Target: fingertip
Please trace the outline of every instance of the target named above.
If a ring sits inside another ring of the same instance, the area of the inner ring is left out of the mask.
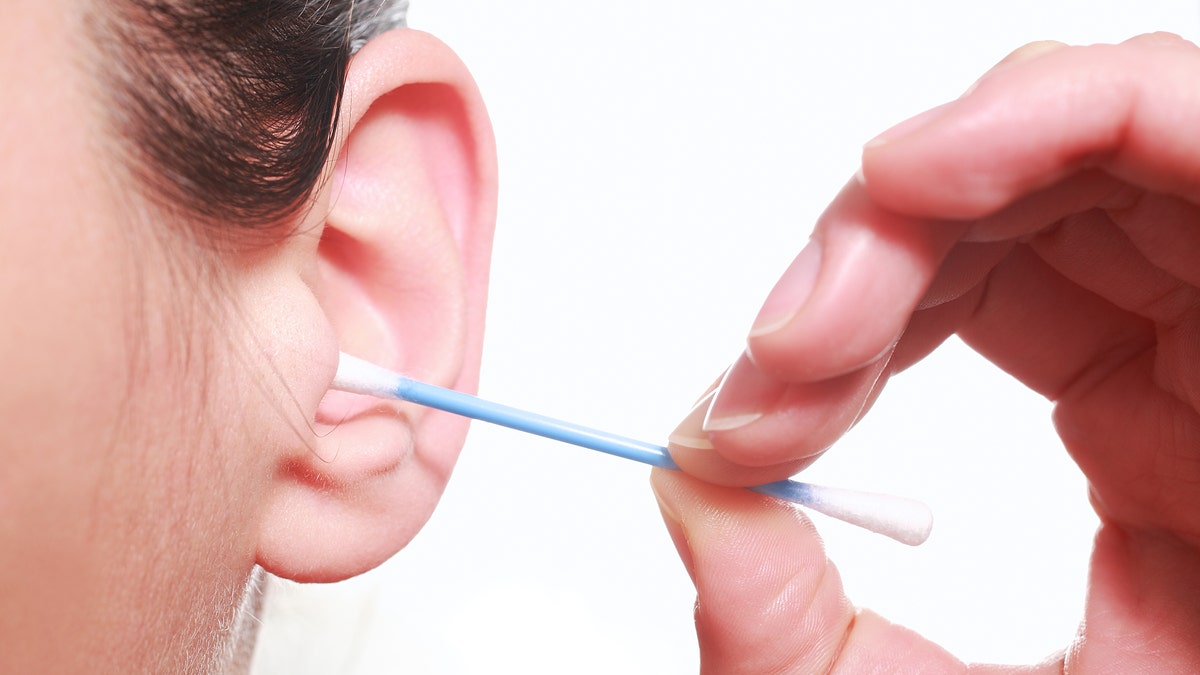
[[[826,559],[822,541],[811,523],[800,510],[785,503],[745,490],[714,486],[676,472],[655,471],[651,481],[665,511],[678,515],[679,532],[673,536],[687,562],[698,593],[696,616],[703,668],[708,672],[792,672],[797,668],[829,666],[855,611],[842,591],[838,573]]]
[[[962,670],[962,664],[936,645],[869,612],[857,613],[844,592],[838,571],[825,555],[823,543],[812,524],[798,508],[751,491],[714,486],[674,471],[654,470],[650,478],[669,528],[697,590],[696,623],[703,672],[828,672],[836,668],[850,672],[904,669],[916,672],[945,672]]]
[[[916,136],[918,132],[929,127],[949,110],[956,102],[969,96],[983,80],[1006,67],[1033,60],[1046,54],[1068,46],[1066,43],[1054,40],[1037,40],[1025,44],[1009,53],[969,86],[958,99],[941,104],[913,116],[891,127],[864,144],[864,149],[878,148],[888,143],[907,139]]]
[[[1012,51],[994,66],[991,72],[1000,67],[1030,61],[1046,54],[1068,46],[1067,44],[1056,40],[1037,40],[1025,44]]]
[[[808,242],[781,276],[772,289],[759,311],[749,333],[751,339],[759,335],[770,335],[787,325],[802,309],[817,284],[820,272],[822,255],[822,245],[820,239],[814,238]]]
[[[739,455],[735,452],[732,459],[714,445],[712,438],[715,434],[705,429],[705,422],[717,391],[713,390],[703,396],[669,436],[667,448],[672,460],[685,472],[713,484],[738,487],[772,482],[791,475],[803,467],[794,462],[781,463],[761,460],[754,451],[747,455]],[[765,449],[768,456],[778,454],[771,450],[778,442],[760,446],[757,450]],[[737,462],[739,456],[750,461]]]
[[[656,469],[651,472],[651,485],[665,519],[679,525],[692,551],[719,558],[754,551],[764,552],[776,544],[781,545],[777,553],[786,553],[788,559],[817,551],[823,560],[823,544],[811,522],[802,511],[782,501],[741,488],[715,485],[677,471]],[[761,542],[748,548],[734,543],[740,539],[746,542],[757,540]]]
[[[946,254],[965,230],[962,226],[916,219],[888,211],[877,204],[857,180],[852,180],[821,215],[811,242],[796,259],[769,296],[747,341],[749,354],[759,370],[785,382],[813,382],[833,378],[862,368],[883,358],[899,338]]]
[[[680,486],[671,479],[671,474],[679,473],[658,468],[654,468],[651,473],[650,483],[668,533],[684,566],[695,585],[694,559],[683,526],[678,503]]]
[[[677,477],[681,475],[679,472],[655,467],[650,472],[650,484],[660,508],[663,512],[664,516],[677,523],[681,522],[680,510],[677,505],[679,487]]]
[[[870,140],[864,146],[864,150],[879,148],[891,143],[902,141],[916,135],[924,129],[930,126],[946,113],[953,102],[949,102],[931,108],[894,125]]]
[[[842,376],[815,382],[787,383],[762,372],[744,353],[727,372],[719,387],[700,401],[669,436],[668,450],[675,463],[685,472],[716,484],[742,486],[763,484],[789,477],[811,463],[849,429],[860,416],[886,378],[888,354],[859,370]]]

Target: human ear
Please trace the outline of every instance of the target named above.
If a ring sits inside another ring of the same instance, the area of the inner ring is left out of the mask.
[[[339,118],[334,168],[315,203],[327,213],[316,252],[315,291],[341,350],[439,385],[473,392],[478,378],[495,201],[494,143],[485,110],[470,74],[449,48],[428,34],[401,29],[372,39],[352,59]],[[381,563],[406,544],[427,520],[438,500],[465,437],[467,422],[448,414],[331,391],[317,407],[312,445],[278,459],[261,522],[256,561],[273,574],[299,581],[334,581],[358,574]]]

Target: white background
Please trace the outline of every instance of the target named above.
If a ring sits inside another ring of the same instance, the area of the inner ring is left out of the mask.
[[[409,24],[442,37],[472,66],[494,118],[502,171],[501,202],[482,393],[489,398],[651,441],[662,441],[703,390],[737,354],[761,300],[805,240],[817,215],[856,168],[862,142],[903,118],[959,95],[980,73],[1025,41],[1050,38],[1076,43],[1115,41],[1153,29],[1200,35],[1200,9],[1188,1],[852,2],[607,2],[418,0]],[[415,542],[379,570],[354,581],[326,587],[275,588],[258,661],[260,673],[696,673],[698,661],[691,619],[693,591],[662,524],[642,466],[477,423],[439,511]],[[870,417],[803,476],[813,482],[902,494],[928,501],[937,517],[929,543],[914,549],[814,515],[851,598],[935,639],[966,660],[1037,661],[1070,641],[1080,616],[1093,518],[1082,481],[1052,433],[1048,406],[953,340],[924,364],[894,379]]]

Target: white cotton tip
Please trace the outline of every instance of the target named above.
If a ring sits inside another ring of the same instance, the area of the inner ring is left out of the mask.
[[[850,523],[909,545],[916,546],[926,541],[932,529],[933,519],[931,510],[923,503],[912,499],[890,495],[820,486],[809,485],[810,495],[806,507],[831,517]]]
[[[341,352],[337,371],[331,389],[375,396],[385,398],[396,398],[396,389],[398,381],[398,375],[386,369],[356,357]]]

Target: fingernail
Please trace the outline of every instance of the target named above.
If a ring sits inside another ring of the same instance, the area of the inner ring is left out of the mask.
[[[670,498],[670,490],[667,486],[661,485],[661,481],[670,481],[670,477],[665,475],[665,471],[657,469],[652,472],[651,479],[651,487],[669,534],[681,560],[690,576],[695,584],[694,563],[694,558],[677,508]]]
[[[707,435],[703,430],[703,422],[716,391],[714,389],[699,400],[685,418],[669,436],[668,440],[670,444],[696,449],[711,450],[713,446]]]
[[[747,426],[761,418],[783,395],[786,390],[786,384],[764,375],[744,352],[734,364],[717,390],[704,418],[701,429],[705,434],[717,431],[729,431]]]
[[[863,148],[872,148],[896,141],[912,134],[929,125],[945,113],[947,108],[954,102],[950,102],[938,106],[918,114],[889,128],[865,144]]]
[[[819,275],[823,247],[819,240],[813,239],[799,253],[768,295],[761,308],[748,335],[754,337],[770,334],[788,324],[800,310],[815,286]]]

